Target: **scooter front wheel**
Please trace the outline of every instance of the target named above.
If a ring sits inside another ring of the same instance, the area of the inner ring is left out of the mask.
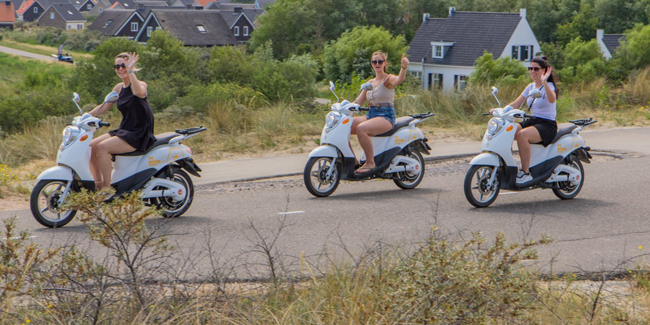
[[[332,165],[333,159],[329,157],[313,157],[308,160],[304,170],[304,180],[307,190],[313,195],[317,197],[326,197],[332,194],[338,186],[340,181],[339,167],[338,163],[334,165],[330,177],[327,176]]]
[[[66,225],[73,219],[76,214],[77,210],[66,210],[62,209],[59,202],[67,185],[67,181],[59,180],[41,180],[36,185],[32,191],[30,197],[30,209],[35,219],[44,226],[51,228],[61,227]],[[72,185],[69,194],[77,188]]]
[[[464,182],[464,192],[469,203],[476,207],[480,208],[487,207],[493,203],[496,199],[500,190],[498,179],[495,179],[493,184],[489,187],[489,181],[493,173],[497,172],[498,167],[481,165],[472,165],[466,175]]]

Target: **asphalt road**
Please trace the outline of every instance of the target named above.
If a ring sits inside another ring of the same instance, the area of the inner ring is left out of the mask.
[[[450,238],[469,237],[472,232],[480,231],[491,241],[497,232],[503,231],[511,242],[520,242],[527,238],[538,239],[543,233],[555,238],[555,243],[538,248],[539,260],[526,264],[547,273],[612,271],[624,260],[650,251],[650,228],[647,199],[650,177],[646,171],[650,159],[641,152],[614,156],[597,155],[592,164],[585,165],[585,186],[576,199],[564,201],[556,198],[551,190],[537,190],[517,193],[503,192],[490,208],[474,209],[464,198],[462,185],[468,161],[462,159],[428,164],[427,176],[417,189],[408,191],[398,189],[392,181],[342,182],[336,192],[328,198],[314,198],[305,189],[299,176],[262,181],[199,186],[192,207],[184,216],[172,220],[158,219],[149,221],[149,226],[162,226],[182,252],[174,259],[197,276],[206,276],[218,271],[242,279],[269,276],[268,255],[260,252],[267,248],[271,251],[275,266],[295,274],[301,270],[301,256],[315,268],[324,268],[329,260],[358,260],[368,252],[395,247],[411,248],[428,238],[434,225],[438,228],[437,234]],[[0,220],[17,214],[19,229],[30,229],[34,241],[42,246],[76,243],[85,247],[87,243],[87,227],[76,219],[63,229],[43,229],[32,219],[30,211],[0,212]],[[630,260],[624,267],[631,268],[643,258]],[[103,251],[91,245],[90,249],[98,256],[104,256]]]
[[[52,62],[56,62],[57,61],[54,57],[37,54],[15,49],[2,46],[0,46],[0,52],[3,52],[8,54],[26,57],[30,58],[35,59]]]

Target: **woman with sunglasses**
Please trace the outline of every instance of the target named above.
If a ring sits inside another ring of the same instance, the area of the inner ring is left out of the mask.
[[[506,110],[521,107],[526,100],[532,117],[519,123],[515,135],[521,161],[521,169],[517,175],[516,184],[522,184],[534,180],[529,171],[531,155],[531,149],[530,144],[540,143],[546,146],[550,144],[557,134],[556,111],[556,104],[558,96],[558,90],[555,84],[556,76],[548,62],[546,56],[533,58],[528,69],[533,82],[527,86],[520,96],[514,101],[506,106]],[[535,99],[528,98],[529,92],[535,88],[541,91],[543,97]]]
[[[95,182],[95,189],[99,190],[110,187],[112,167],[111,154],[118,154],[136,151],[146,151],[153,145],[156,139],[154,135],[154,119],[153,112],[147,101],[147,84],[137,78],[135,74],[138,70],[135,66],[140,57],[135,53],[121,53],[116,56],[114,67],[116,74],[122,81],[112,89],[120,95],[117,101],[117,108],[122,114],[122,119],[119,128],[93,139],[90,145],[92,149],[90,165],[91,172]],[[106,103],[93,109],[90,114],[97,117],[112,108],[113,103]]]
[[[387,74],[387,68],[388,64],[387,59],[387,54],[381,51],[377,51],[372,54],[371,59],[372,67],[375,73],[375,78],[367,81],[373,85],[373,89],[369,91],[363,89],[355,101],[356,104],[362,105],[367,99],[369,102],[369,111],[367,115],[354,117],[351,129],[351,134],[356,134],[360,144],[365,154],[366,160],[363,166],[354,171],[358,175],[372,175],[376,168],[374,157],[374,151],[370,137],[387,132],[392,129],[395,123],[394,96],[395,88],[404,81],[409,61],[405,54],[402,55],[401,64],[399,75]]]

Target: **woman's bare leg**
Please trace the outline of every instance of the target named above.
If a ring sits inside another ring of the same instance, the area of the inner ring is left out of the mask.
[[[99,143],[96,148],[97,154],[97,166],[102,178],[102,187],[97,190],[111,187],[111,177],[112,167],[111,154],[116,154],[134,151],[135,149],[126,142],[118,137],[111,137]]]
[[[370,169],[376,167],[374,159],[374,149],[370,137],[379,134],[386,132],[392,129],[392,125],[389,121],[382,117],[376,117],[359,124],[356,129],[357,136],[360,144],[366,156],[366,160],[364,164],[360,169]]]

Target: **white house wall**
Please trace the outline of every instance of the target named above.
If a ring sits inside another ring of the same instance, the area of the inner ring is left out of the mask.
[[[428,65],[416,64],[410,63],[408,71],[422,72],[421,77],[422,85],[424,89],[431,89],[429,82],[429,73],[436,74],[442,74],[443,78],[443,91],[450,91],[454,90],[454,75],[460,75],[468,77],[474,71],[474,67],[456,66]]]
[[[533,45],[533,54],[532,52],[533,58],[537,52],[541,52],[541,47],[534,34],[529,24],[526,19],[521,19],[517,27],[513,33],[503,52],[498,56],[507,58],[512,57],[512,46],[517,45]],[[527,67],[530,66],[530,62],[522,61],[522,64]],[[496,57],[496,53],[492,54]],[[554,58],[548,58],[551,60]]]

